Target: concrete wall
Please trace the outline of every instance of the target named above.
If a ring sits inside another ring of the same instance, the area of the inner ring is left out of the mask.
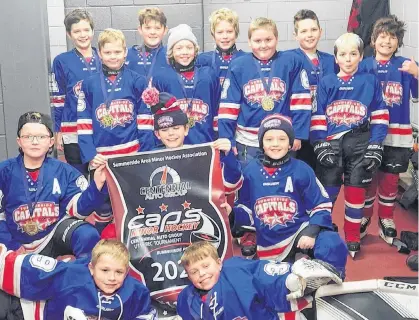
[[[64,24],[64,0],[47,0],[48,20],[49,33],[50,43],[50,50],[51,62],[59,54],[63,52],[67,51],[66,34]]]
[[[34,110],[47,113],[50,111],[49,102],[48,77],[49,41],[47,19],[47,0],[15,0],[11,1],[0,1],[0,37],[8,45],[2,45],[0,53],[0,161],[17,154],[16,133],[17,123],[19,115],[27,111]]]

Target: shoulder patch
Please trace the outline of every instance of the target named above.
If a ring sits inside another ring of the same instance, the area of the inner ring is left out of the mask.
[[[264,268],[265,273],[272,276],[283,275],[288,272],[289,272],[290,268],[290,265],[287,263],[278,263],[270,262],[265,265]]]
[[[77,178],[76,183],[77,187],[79,187],[81,191],[82,191],[86,190],[89,184],[87,180],[84,176],[81,176]]]
[[[79,96],[78,94],[77,111],[81,112],[85,110],[86,108],[85,95],[83,91],[80,91]]]
[[[308,77],[307,73],[305,69],[303,69],[300,73],[300,77],[302,86],[306,89],[310,89],[310,86]]]
[[[4,196],[4,195],[1,189],[0,190],[0,211],[2,208],[2,200]]]
[[[223,84],[222,92],[221,95],[221,99],[226,99],[227,97],[227,92],[230,86],[230,79],[226,78],[225,77]]]
[[[30,257],[29,261],[32,267],[38,269],[42,270],[46,272],[50,272],[54,270],[56,266],[57,262],[58,261],[54,259],[43,255],[35,254]]]

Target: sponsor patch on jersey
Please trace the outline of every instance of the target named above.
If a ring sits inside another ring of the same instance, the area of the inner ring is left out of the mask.
[[[59,89],[58,84],[56,80],[55,73],[51,73],[50,75],[50,79],[51,91],[54,92],[59,92]]]
[[[394,106],[392,105],[401,105],[402,101],[403,92],[403,88],[401,84],[397,82],[388,81],[386,87],[384,83],[383,81],[382,84],[383,88],[385,86],[385,93],[383,94],[383,98],[387,106],[392,107]]]
[[[359,124],[363,121],[367,114],[367,107],[358,101],[350,100],[342,99],[344,100],[337,100],[328,105],[326,109],[326,115],[329,121],[337,126],[348,126],[348,127]]]
[[[85,95],[83,91],[80,91],[78,96],[77,107],[77,111],[82,112],[86,109]]]
[[[134,108],[134,104],[130,100],[124,99],[115,99],[110,104],[108,109],[103,102],[96,110],[96,118],[100,123],[102,127],[107,128],[113,129],[118,126],[125,127],[125,125],[130,123],[134,120],[133,116]]]
[[[317,85],[311,85],[310,88],[310,93],[312,104],[312,112],[316,112],[317,110],[317,101],[316,99]]]
[[[265,273],[272,276],[277,276],[286,274],[290,269],[290,265],[287,263],[280,263],[270,262],[265,265],[264,268]]]
[[[73,88],[73,92],[76,98],[78,98],[81,91],[82,81],[81,79],[80,81],[79,81],[75,84]]]
[[[310,86],[308,77],[307,73],[305,69],[303,69],[300,73],[300,78],[302,86],[306,89],[310,89]]]
[[[76,186],[79,187],[81,191],[83,191],[87,189],[88,188],[88,184],[89,184],[87,180],[84,176],[79,176],[76,181]]]
[[[17,224],[19,230],[32,236],[44,231],[50,226],[56,223],[59,217],[59,206],[52,202],[38,202],[35,206],[32,217],[27,204],[22,205],[15,209],[12,214],[14,222]]]
[[[285,226],[289,223],[295,223],[295,216],[298,211],[298,206],[295,200],[287,196],[268,196],[257,199],[254,208],[257,217],[266,225],[271,229],[277,226]]]
[[[221,81],[221,77],[220,79],[220,83],[223,87],[222,88],[221,99],[226,99],[227,97],[228,90],[230,86],[230,79],[224,79],[223,77],[223,82]]]
[[[266,96],[266,92],[262,83],[261,79],[252,79],[247,82],[243,87],[243,92],[246,99],[249,104],[254,104],[256,103],[261,104],[262,98]],[[281,79],[277,77],[273,77],[270,89],[269,96],[276,102],[282,100],[286,92],[286,83]],[[265,78],[265,82],[269,79]]]
[[[209,108],[208,104],[203,101],[204,100],[194,98],[193,100],[190,109],[189,106],[190,98],[185,99],[185,98],[181,99],[178,99],[177,101],[181,110],[187,114],[188,119],[193,119],[194,124],[198,123],[202,123],[206,121],[205,120],[209,113]]]

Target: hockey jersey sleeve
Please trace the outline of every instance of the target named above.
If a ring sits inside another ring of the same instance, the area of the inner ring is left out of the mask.
[[[224,81],[223,86],[220,97],[220,101],[218,117],[218,124],[219,138],[226,138],[230,140],[233,146],[235,146],[235,135],[237,124],[237,120],[240,113],[240,108],[242,101],[242,90],[236,78],[236,74],[233,68],[230,68]]]
[[[313,225],[317,225],[324,228],[332,229],[332,220],[331,215],[332,207],[332,203],[327,192],[324,187],[315,175],[314,171],[307,165],[301,162],[302,166],[298,171],[300,172],[298,183],[298,189],[304,202],[304,206],[310,217],[309,224]]]
[[[291,116],[296,139],[307,140],[309,136],[310,126],[310,119],[312,111],[312,105],[309,80],[306,69],[305,70],[301,61],[294,58],[294,69],[291,74],[295,75],[290,77],[291,84],[290,111]]]
[[[223,182],[226,194],[230,194],[234,193],[240,189],[243,183],[243,177],[240,163],[232,151],[230,151],[227,155],[223,152],[220,152],[220,160],[222,164],[222,172]]]
[[[60,202],[60,207],[65,207],[68,215],[80,219],[84,219],[88,216],[105,201],[107,195],[106,188],[102,188],[102,191],[99,191],[95,183],[94,179],[91,179],[90,184],[88,183],[87,179],[71,166],[66,166],[68,177],[68,184]]]
[[[91,98],[85,81],[83,81],[82,85],[81,90],[78,97],[77,112],[77,128],[78,142],[80,150],[81,159],[83,163],[87,163],[91,161],[97,154],[96,147],[94,143],[93,136],[93,118],[91,102]]]
[[[133,288],[134,292],[131,295],[131,300],[132,302],[128,311],[129,315],[127,316],[127,320],[143,319],[144,320],[156,320],[158,319],[156,310],[152,307],[151,302],[150,293],[148,289],[140,282],[136,280],[132,279],[135,283]]]
[[[254,229],[254,221],[251,208],[250,189],[250,184],[249,180],[246,176],[246,174],[244,174],[243,184],[239,192],[238,200],[233,209],[230,215],[230,223],[233,230],[240,227],[244,227]]]
[[[385,138],[387,134],[389,122],[389,112],[386,105],[383,99],[382,91],[382,87],[378,79],[375,75],[370,75],[374,77],[374,96],[371,103],[369,107],[370,113],[370,137],[369,141],[376,143],[382,143]]]
[[[66,76],[64,72],[63,67],[57,56],[53,62],[52,68],[51,81],[51,106],[54,118],[54,132],[60,132],[61,128],[61,122],[63,110],[65,106],[66,88]]]
[[[140,143],[140,151],[148,151],[153,150],[156,144],[155,140],[154,131],[154,125],[153,116],[149,107],[141,100],[141,96],[143,92],[147,87],[147,80],[144,76],[139,76],[136,80],[134,84],[134,89],[138,98],[136,105],[137,111],[137,121],[138,139]]]
[[[411,94],[412,102],[417,103],[418,101],[418,87],[419,85],[417,77],[416,79],[412,74],[411,78],[411,82],[410,86],[411,90]]]
[[[34,301],[43,300],[47,300],[55,296],[59,295],[62,290],[69,285],[69,280],[65,281],[68,266],[65,262],[61,262],[49,257],[37,254],[20,255],[13,251],[8,251],[4,245],[0,245],[0,289],[11,295],[21,298]]]
[[[310,125],[310,141],[313,143],[317,141],[325,141],[327,136],[327,124],[325,111],[327,106],[327,91],[325,83],[322,78],[317,88],[315,107],[313,108]]]

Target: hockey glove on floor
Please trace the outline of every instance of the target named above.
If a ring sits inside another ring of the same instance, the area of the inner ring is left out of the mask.
[[[338,159],[333,150],[330,143],[326,141],[319,141],[314,144],[314,151],[318,160],[321,165],[328,167],[332,167],[337,165],[338,163]]]
[[[366,171],[371,172],[375,170],[381,165],[383,153],[383,147],[381,144],[375,143],[370,143],[368,146],[364,155],[364,158],[362,162],[363,165],[366,169]]]

